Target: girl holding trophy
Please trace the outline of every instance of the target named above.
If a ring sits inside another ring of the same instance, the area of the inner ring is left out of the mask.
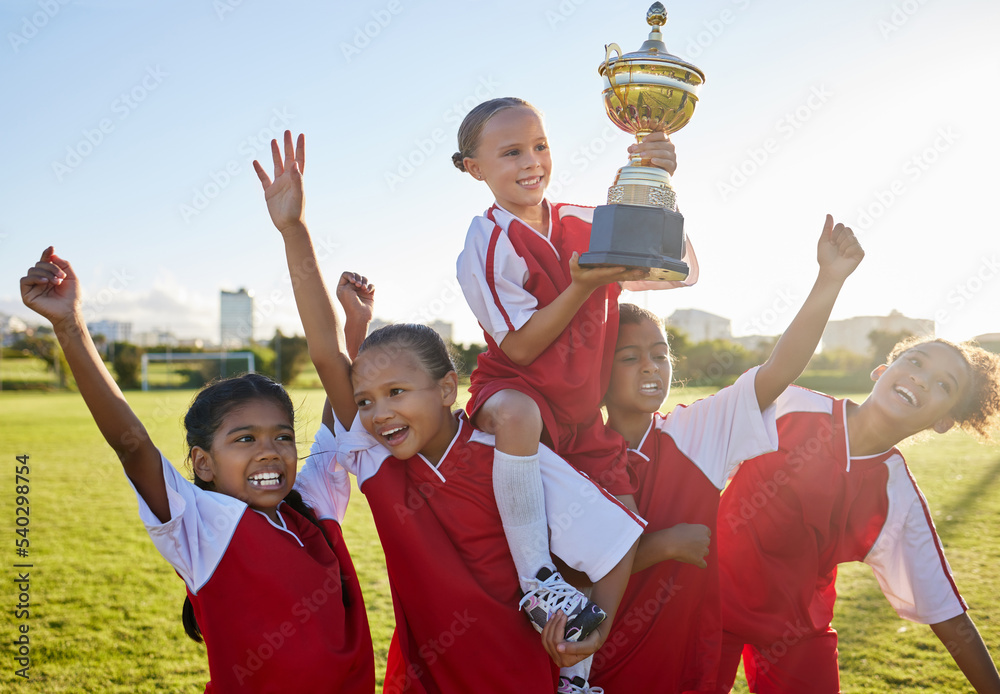
[[[585,639],[594,630],[602,643],[610,625],[602,624],[604,612],[562,579],[551,561],[538,454],[540,440],[615,495],[629,496],[635,488],[628,472],[625,441],[605,427],[599,407],[609,379],[618,326],[617,298],[622,288],[645,288],[644,271],[617,267],[581,268],[578,256],[588,248],[593,208],[551,203],[544,197],[551,173],[551,159],[541,115],[533,106],[518,98],[500,98],[482,103],[467,115],[458,132],[459,151],[452,156],[456,167],[488,185],[496,203],[472,221],[457,269],[463,291],[484,332],[488,347],[471,376],[469,415],[474,425],[496,436],[493,475],[494,492],[523,592],[522,604],[538,632],[558,610],[567,614],[567,640]],[[677,165],[673,146],[663,133],[652,133],[644,142],[630,146],[630,152],[671,173]],[[561,692],[585,691],[586,666],[563,672]],[[686,282],[656,283],[661,289],[695,282],[698,262],[691,252],[685,259],[693,269]]]

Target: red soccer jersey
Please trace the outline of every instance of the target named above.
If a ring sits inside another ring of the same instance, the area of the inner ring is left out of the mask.
[[[164,459],[162,463],[172,518],[161,525],[139,496],[140,514],[156,547],[185,581],[207,652],[211,679],[205,692],[297,692],[321,694],[371,694],[375,684],[372,645],[361,590],[337,522],[323,519],[333,550],[318,528],[285,504],[278,505],[281,527],[233,497],[197,489]],[[333,500],[322,490],[314,490],[314,498],[326,498],[326,505],[315,509],[319,516],[331,518],[343,512],[332,510]]]
[[[550,229],[546,237],[497,205],[473,221],[458,267],[460,283],[484,330],[488,350],[480,356],[471,377],[468,411],[471,418],[488,398],[500,390],[513,389],[532,397],[541,411],[545,432],[544,441],[569,462],[617,494],[631,493],[633,482],[627,478],[626,447],[620,436],[605,429],[599,407],[610,378],[611,361],[617,338],[619,285],[615,283],[596,288],[557,339],[529,365],[521,366],[509,359],[499,345],[508,332],[521,328],[534,312],[552,303],[571,283],[569,261],[573,252],[585,253],[589,245],[592,209],[558,204],[550,205]]]
[[[845,561],[862,561],[872,567],[886,597],[901,617],[930,625],[959,615],[967,608],[955,586],[924,499],[897,448],[872,456],[850,457],[846,421],[847,401],[792,386],[778,400],[779,451],[745,462],[721,498],[718,526],[724,629],[748,643],[765,647],[828,632],[836,597],[836,566]]]
[[[493,438],[477,431],[462,416],[458,433],[436,467],[421,456],[400,462],[361,429],[357,419],[351,432],[337,432],[337,460],[358,476],[358,485],[369,501],[385,554],[396,620],[386,674],[384,692],[465,694],[476,691],[553,693],[558,673],[525,615],[518,611],[519,585],[492,491]],[[592,482],[542,447],[540,457],[554,553],[596,581],[616,565],[641,532],[642,524]]]
[[[589,683],[610,692],[644,692],[649,693],[714,692],[722,639],[722,629],[718,585],[718,554],[713,545],[705,569],[677,561],[665,561],[632,575],[607,641],[595,657]],[[732,469],[743,459],[777,448],[773,406],[761,414],[753,385],[757,368],[747,372],[732,386],[686,407],[680,406],[665,416],[657,413],[637,450],[630,451],[630,463],[638,479],[635,501],[651,532],[683,523],[707,525],[714,536],[720,491]]]

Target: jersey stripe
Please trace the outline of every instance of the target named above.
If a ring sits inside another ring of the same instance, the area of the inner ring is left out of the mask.
[[[580,476],[586,479],[601,493],[609,500],[614,503],[626,512],[630,518],[643,528],[647,526],[646,520],[632,511],[624,504],[602,486],[596,482],[583,471],[573,468]]]
[[[513,332],[517,330],[510,319],[508,314],[501,302],[495,284],[495,276],[494,272],[496,244],[502,231],[499,225],[497,225],[492,213],[492,208],[487,214],[488,218],[493,221],[495,226],[489,242],[486,261],[486,277],[494,302],[499,309],[507,325],[508,331]]]
[[[942,571],[947,578],[953,592],[964,610],[968,610],[968,606],[962,597],[955,583],[946,561],[939,537],[934,526],[932,518],[924,496],[920,491],[913,476],[908,467],[904,464],[903,466],[907,474],[920,502],[927,523],[933,537],[938,556],[942,567]]]

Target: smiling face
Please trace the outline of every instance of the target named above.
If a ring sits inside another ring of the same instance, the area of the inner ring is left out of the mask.
[[[917,345],[903,352],[892,364],[879,366],[872,375],[876,382],[869,399],[886,414],[900,422],[901,428],[912,434],[932,427],[941,434],[955,424],[951,415],[966,396],[971,382],[968,366],[956,350],[944,344],[930,342]]]
[[[453,370],[439,380],[435,380],[411,351],[388,343],[388,345],[371,348],[359,354],[352,368],[352,380],[355,400],[363,427],[389,449],[397,459],[406,460],[420,453],[436,464],[444,454],[456,434],[458,425],[450,410],[457,396],[457,376]]]
[[[538,113],[527,107],[510,107],[494,114],[483,128],[474,157],[468,157],[463,161],[467,171],[477,178],[486,181],[500,206],[523,219],[529,220],[537,213],[549,181],[551,170],[551,158],[543,125]]]
[[[658,411],[669,394],[672,372],[669,348],[664,333],[658,325],[646,318],[637,324],[624,324],[620,326],[609,387],[605,400],[610,416],[620,417],[624,415],[641,413],[650,414]]]
[[[225,415],[213,436],[209,451],[197,446],[191,452],[193,469],[199,478],[213,484],[215,491],[240,499],[254,509],[265,513],[275,521],[277,506],[291,490],[296,478],[297,455],[293,425],[284,409],[276,403],[267,399],[256,398],[236,406]]]

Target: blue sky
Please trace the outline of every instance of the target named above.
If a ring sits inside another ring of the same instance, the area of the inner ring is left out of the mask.
[[[554,160],[553,200],[600,205],[630,142],[604,115],[597,69],[609,41],[634,51],[646,36],[646,2],[585,0],[284,2],[213,0],[132,3],[123,0],[13,0],[0,6],[0,72],[3,82],[3,214],[0,218],[0,311],[29,316],[18,299],[17,280],[48,243],[73,263],[87,290],[87,317],[133,321],[137,329],[167,329],[183,337],[217,335],[218,290],[247,287],[256,293],[260,336],[299,330],[277,232],[270,225],[250,160],[268,158],[267,141],[286,128],[307,133],[307,216],[330,283],[344,268],[365,272],[377,285],[378,315],[390,320],[453,320],[460,341],[482,336],[452,278],[469,220],[493,202],[486,187],[454,169],[450,160],[461,115],[482,99],[508,95],[524,97],[544,111]],[[781,332],[815,276],[815,243],[826,212],[855,227],[868,256],[845,288],[833,317],[886,314],[895,308],[910,316],[937,319],[939,334],[959,340],[1000,329],[1000,241],[996,221],[1000,55],[1000,4],[983,0],[808,3],[788,0],[670,1],[663,39],[672,52],[699,66],[707,76],[692,123],[674,136],[680,163],[674,183],[703,270],[697,287],[631,297],[661,314],[693,306],[732,318],[735,334]]]

